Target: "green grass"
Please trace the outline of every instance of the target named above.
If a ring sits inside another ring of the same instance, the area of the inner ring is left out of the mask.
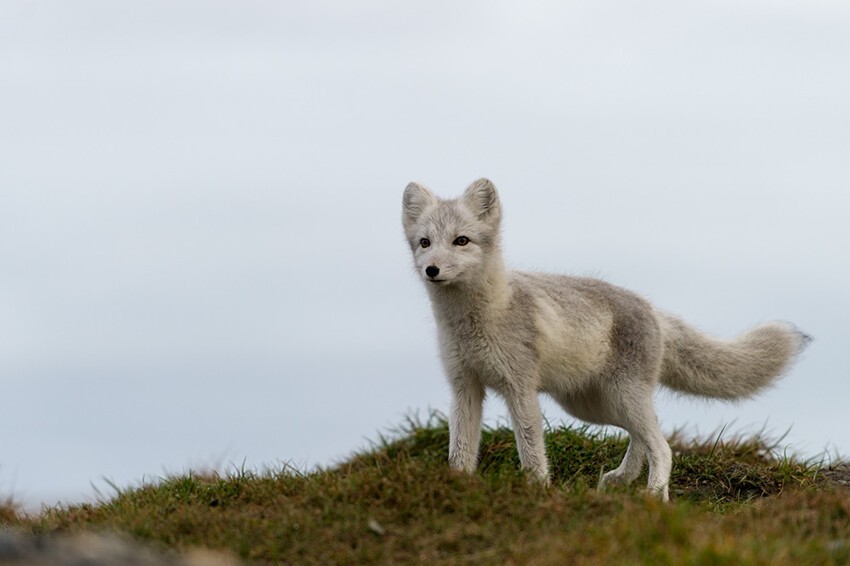
[[[773,445],[758,437],[695,441],[673,438],[674,468],[669,505],[644,495],[638,487],[600,494],[595,488],[601,470],[616,467],[625,450],[627,440],[593,433],[586,429],[555,428],[547,433],[547,449],[552,464],[553,486],[548,488],[528,482],[520,472],[512,433],[503,427],[485,431],[479,472],[471,476],[451,472],[446,465],[448,433],[445,421],[435,416],[423,424],[411,419],[400,430],[334,468],[306,473],[287,467],[263,472],[240,470],[227,475],[199,474],[167,478],[156,484],[125,489],[101,503],[46,509],[37,517],[22,517],[11,503],[0,505],[0,521],[36,533],[116,530],[165,548],[204,547],[229,550],[248,561],[297,564],[410,563],[465,564],[843,564],[850,563],[850,499],[848,493],[828,486],[819,476],[817,465],[777,456]]]

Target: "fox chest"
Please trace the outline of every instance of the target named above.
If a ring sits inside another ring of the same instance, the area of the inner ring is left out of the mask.
[[[454,328],[445,329],[440,334],[441,350],[444,362],[450,379],[463,379],[473,377],[485,386],[501,391],[514,386],[520,381],[531,378],[535,372],[534,337],[529,333],[522,333],[508,327],[481,327],[474,324],[461,324]]]

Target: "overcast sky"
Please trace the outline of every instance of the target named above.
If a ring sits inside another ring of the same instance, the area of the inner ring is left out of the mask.
[[[34,2],[0,0],[0,492],[30,505],[90,499],[110,481],[122,487],[191,469],[331,465],[415,411],[448,410],[450,396],[439,365],[430,308],[402,237],[400,203],[403,187],[414,179],[449,197],[480,176],[492,178],[503,197],[506,259],[513,267],[598,276],[641,293],[659,306],[718,336],[731,337],[754,323],[790,319],[816,338],[805,357],[773,391],[739,404],[702,403],[661,393],[658,408],[663,427],[707,435],[721,428],[787,434],[782,447],[806,456],[850,451],[848,341],[850,270],[850,5],[843,1],[569,2],[214,1]],[[544,404],[549,420],[572,422],[554,403]],[[491,399],[488,418],[505,418],[504,405]]]

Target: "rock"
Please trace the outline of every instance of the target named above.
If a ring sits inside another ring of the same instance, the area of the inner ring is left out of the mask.
[[[113,534],[99,533],[86,533],[74,535],[29,535],[10,530],[0,530],[0,565],[52,566],[208,566],[237,566],[240,562],[228,554],[202,550],[193,551],[183,554],[161,552],[124,537]]]

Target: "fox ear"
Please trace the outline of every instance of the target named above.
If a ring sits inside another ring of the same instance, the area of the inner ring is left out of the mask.
[[[406,186],[403,196],[403,224],[406,231],[417,221],[428,206],[437,202],[437,198],[426,188],[415,182],[411,182]]]
[[[481,178],[470,185],[465,191],[461,199],[464,204],[481,220],[491,224],[498,224],[501,217],[501,209],[498,194],[494,185],[489,179]]]

